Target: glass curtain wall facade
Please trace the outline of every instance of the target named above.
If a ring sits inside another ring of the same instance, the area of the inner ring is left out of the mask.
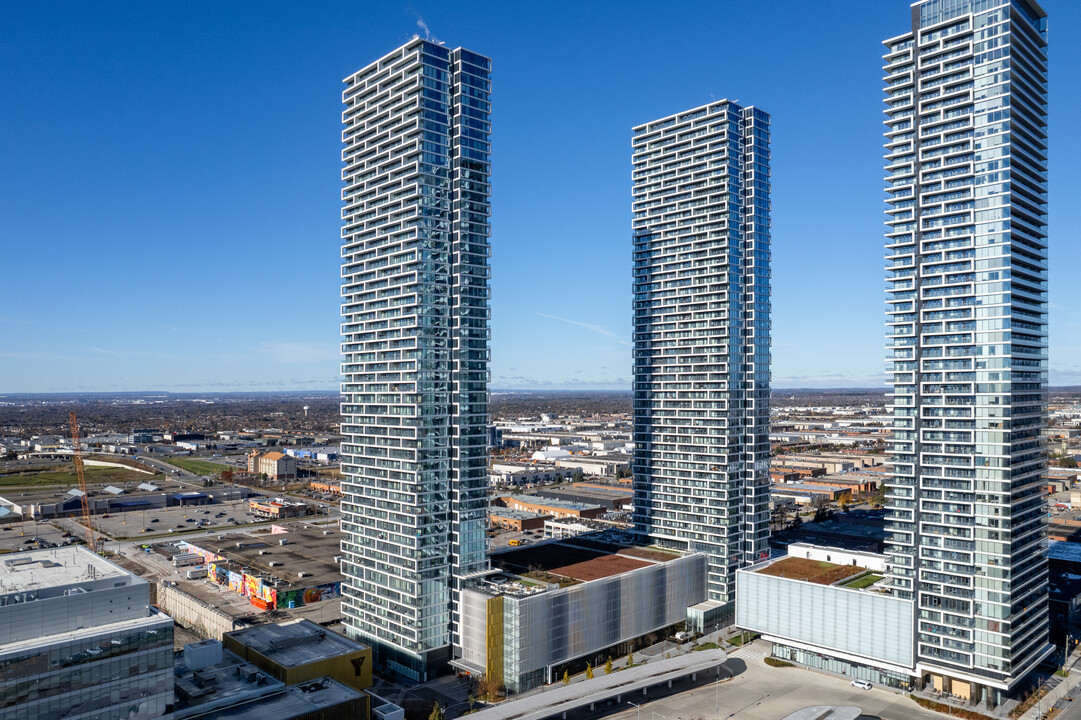
[[[637,532],[662,545],[709,555],[707,601],[691,615],[704,624],[725,621],[731,613],[736,569],[768,558],[770,324],[770,117],[765,112],[724,100],[639,126],[633,130],[634,442],[634,518]]]
[[[343,612],[349,635],[373,647],[378,664],[402,677],[421,682],[450,659],[458,642],[457,603],[461,579],[486,570],[488,321],[490,60],[474,53],[416,39],[345,79],[343,123],[342,298],[342,414]]]
[[[1047,92],[1046,15],[1031,0],[927,0],[911,5],[911,32],[885,41],[888,346],[893,388],[893,477],[888,486],[889,508],[887,535],[893,593],[916,601],[916,656],[918,671],[952,677],[980,686],[984,700],[994,703],[1049,652],[1045,543],[1046,511],[1039,479],[1045,466],[1047,354],[1046,113]]]

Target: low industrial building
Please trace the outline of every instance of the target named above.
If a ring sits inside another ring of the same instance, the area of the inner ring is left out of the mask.
[[[510,691],[521,692],[555,680],[566,669],[576,672],[588,663],[599,666],[608,658],[623,655],[637,638],[687,620],[687,608],[706,600],[706,556],[639,548],[616,549],[584,540],[550,543],[491,555],[491,562],[500,571],[470,583],[462,592],[462,657],[454,663],[463,670],[499,679]]]
[[[549,519],[544,522],[544,534],[546,538],[566,538],[573,537],[595,531],[592,526],[570,520],[555,520]]]
[[[841,487],[847,489],[853,496],[873,492],[879,487],[883,480],[883,476],[852,472],[845,473],[803,478],[802,483],[809,485],[821,485]]]
[[[536,489],[531,494],[539,497],[585,504],[594,504],[603,506],[607,510],[621,510],[633,503],[633,492],[631,488],[615,486],[603,487],[575,483],[567,487]]]
[[[75,546],[5,555],[0,561],[0,718],[93,718],[122,717],[155,718],[165,715],[173,701],[173,619],[151,609],[149,583],[79,546]]]
[[[214,487],[204,492],[188,491],[184,492],[166,491],[158,485],[149,482],[130,486],[92,486],[88,488],[87,505],[91,514],[114,514],[123,512],[140,511],[185,505],[210,504],[245,498],[249,493],[248,488],[229,486]],[[27,519],[39,520],[73,516],[82,514],[82,491],[75,488],[64,490],[44,488],[36,490],[12,491],[0,499],[0,505]]]
[[[261,610],[290,609],[341,597],[342,575],[337,560],[340,555],[341,534],[336,527],[305,526],[300,528],[276,525],[264,533],[232,534],[180,543],[181,550],[201,555],[206,561],[207,579],[247,597],[250,603]]]
[[[249,512],[262,519],[277,519],[298,518],[308,515],[310,508],[305,502],[295,501],[280,497],[267,498],[254,499],[249,502]]]
[[[510,509],[550,515],[555,518],[596,518],[604,514],[608,511],[603,505],[591,504],[521,494],[503,496],[496,498],[496,502]]]
[[[490,527],[520,532],[528,530],[544,529],[545,521],[552,516],[540,513],[514,510],[499,506],[490,506],[488,515]]]
[[[340,484],[320,481],[309,481],[309,487],[312,491],[335,495],[341,495],[342,493]]]
[[[489,475],[490,482],[494,485],[524,486],[562,482],[571,478],[575,472],[571,469],[561,468],[546,464],[524,463],[493,463]]]
[[[293,620],[283,623],[259,625],[226,633],[222,640],[225,648],[289,686],[326,676],[360,691],[365,691],[372,686],[372,648],[327,630],[308,620]]]
[[[600,476],[609,476],[616,475],[619,471],[629,469],[631,458],[629,454],[613,452],[602,456],[591,456],[575,455],[556,459],[555,464],[560,467],[577,469],[586,474]]]
[[[790,483],[778,483],[771,486],[770,493],[771,498],[790,498],[798,505],[807,505],[824,500],[834,502],[845,496],[851,496],[850,491],[845,488],[833,486],[815,485],[804,483],[788,482]]]
[[[325,676],[290,686],[234,653],[224,649],[221,642],[213,639],[187,645],[175,667],[175,693],[174,720],[321,720],[367,719],[368,705],[365,693]]]
[[[307,447],[297,447],[285,448],[284,453],[294,458],[316,462],[322,464],[328,464],[338,461],[340,455],[338,446],[311,446]]]
[[[780,478],[801,477],[814,477],[826,475],[826,471],[822,468],[816,467],[811,468],[807,467],[789,466],[773,466],[770,470],[770,477],[775,480]]]

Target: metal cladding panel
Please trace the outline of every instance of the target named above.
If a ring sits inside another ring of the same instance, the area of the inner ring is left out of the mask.
[[[485,667],[487,654],[486,645],[488,632],[487,621],[487,604],[490,596],[485,593],[473,590],[462,590],[461,595],[462,631],[461,638],[461,651],[463,660],[478,667]]]
[[[736,626],[760,633],[909,668],[913,667],[913,605],[911,601],[881,594],[818,584],[762,574],[749,570],[742,570],[737,573]]]
[[[506,597],[505,602],[517,606],[517,613],[507,613],[507,623],[517,623],[517,628],[507,628],[505,638],[514,645],[505,648],[512,667],[522,674],[594,652],[685,619],[687,608],[706,599],[706,555],[696,554],[606,578],[522,599]]]

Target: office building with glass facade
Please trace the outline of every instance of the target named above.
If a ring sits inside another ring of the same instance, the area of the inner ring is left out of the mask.
[[[1047,54],[1046,15],[1034,0],[925,0],[912,4],[909,31],[884,42],[889,359],[893,388],[893,476],[888,485],[887,547],[893,596],[914,601],[916,675],[948,691],[953,681],[971,689],[973,697],[994,704],[1049,653],[1046,556],[1046,508],[1039,479],[1047,461],[1041,432],[1047,423]]]
[[[342,296],[342,440],[343,614],[348,634],[373,648],[377,664],[404,678],[421,682],[450,659],[459,642],[458,599],[461,581],[486,570],[488,318],[490,60],[472,52],[415,39],[345,79],[343,123]]]
[[[174,685],[173,620],[150,606],[150,584],[80,546],[7,554],[0,562],[0,717],[6,720],[130,718],[141,720],[172,715]]]
[[[697,627],[730,621],[737,569],[768,557],[769,481],[770,289],[770,117],[762,110],[722,100],[633,128],[633,145],[634,491],[634,519],[637,533],[660,545],[709,556],[707,599],[688,612]]]

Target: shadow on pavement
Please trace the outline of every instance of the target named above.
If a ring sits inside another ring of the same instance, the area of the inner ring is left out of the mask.
[[[723,667],[728,670],[731,676],[736,676],[743,673],[748,668],[744,660],[740,658],[730,658],[723,663]]]

